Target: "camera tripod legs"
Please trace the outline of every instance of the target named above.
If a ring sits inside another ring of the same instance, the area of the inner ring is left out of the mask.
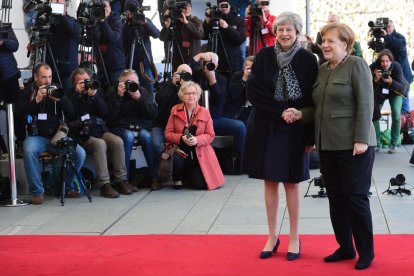
[[[92,199],[88,190],[85,184],[84,179],[76,170],[73,161],[71,160],[71,156],[68,156],[68,153],[65,153],[62,158],[61,174],[60,185],[61,183],[60,192],[60,202],[63,207],[64,205],[65,199],[66,179],[66,173],[68,169],[72,170],[72,171],[76,176],[80,184],[80,189],[84,191],[90,203],[91,201],[92,203]]]

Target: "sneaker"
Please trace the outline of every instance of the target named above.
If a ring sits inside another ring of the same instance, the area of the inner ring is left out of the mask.
[[[397,152],[396,149],[396,147],[392,145],[391,145],[388,150],[389,155],[390,154],[393,154]]]
[[[131,182],[126,181],[124,182],[128,189],[129,188],[133,193],[138,192],[138,188],[130,183]]]
[[[127,183],[127,181],[124,181],[117,183],[113,185],[114,189],[120,193],[120,194],[127,195],[131,195],[132,193],[132,192],[128,187],[126,183]]]
[[[151,190],[160,190],[162,187],[162,185],[160,180],[153,180],[151,184]]]
[[[104,184],[101,188],[100,186],[100,194],[102,197],[111,198],[117,198],[119,197],[119,193],[113,189],[110,183],[106,183],[108,184]]]
[[[31,204],[33,204],[38,205],[43,204],[43,194],[38,194],[40,195],[33,195],[31,200]]]

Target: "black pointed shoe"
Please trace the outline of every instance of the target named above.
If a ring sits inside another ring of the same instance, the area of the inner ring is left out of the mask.
[[[300,256],[301,247],[301,243],[299,239],[299,249],[298,253],[287,252],[287,259],[288,261],[292,261],[298,259]]]
[[[369,268],[373,260],[373,258],[359,258],[357,262],[356,261],[355,269],[357,270],[361,270]]]
[[[326,256],[323,260],[328,263],[333,262],[338,262],[338,261],[354,259],[356,254],[354,253],[349,254],[345,254],[340,251],[340,249],[337,249],[333,254]]]
[[[261,252],[259,257],[262,259],[268,258],[272,256],[273,254],[273,253],[277,252],[278,246],[280,245],[280,241],[279,238],[278,238],[276,243],[272,250],[273,251],[263,251]]]

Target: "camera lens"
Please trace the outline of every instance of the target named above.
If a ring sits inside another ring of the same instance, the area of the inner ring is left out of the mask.
[[[206,61],[205,66],[209,71],[214,71],[215,67],[215,64],[212,62],[207,62]]]
[[[139,86],[138,84],[132,81],[125,81],[125,84],[127,91],[132,92],[136,92],[138,90]]]
[[[182,80],[186,81],[190,81],[192,79],[192,75],[188,72],[182,71],[184,72],[182,72],[179,74]]]
[[[63,98],[64,94],[64,89],[62,88],[58,88],[58,87],[54,85],[51,85],[46,88],[48,97],[51,97],[59,99]]]
[[[98,80],[94,80],[86,79],[84,80],[85,90],[90,89],[99,89],[101,86],[100,82]]]

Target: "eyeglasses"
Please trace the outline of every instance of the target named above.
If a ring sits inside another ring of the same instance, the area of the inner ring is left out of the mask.
[[[197,94],[197,92],[184,92],[183,94],[186,96],[191,96],[189,95],[193,96],[196,96]]]
[[[225,2],[224,3],[220,3],[219,6],[219,8],[224,8],[222,9],[229,8],[229,3]]]

